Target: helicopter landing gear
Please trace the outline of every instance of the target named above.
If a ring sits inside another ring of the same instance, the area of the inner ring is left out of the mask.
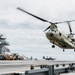
[[[55,45],[52,45],[52,48],[55,48]]]
[[[63,53],[65,51],[63,48]]]
[[[75,48],[74,51],[75,53]]]

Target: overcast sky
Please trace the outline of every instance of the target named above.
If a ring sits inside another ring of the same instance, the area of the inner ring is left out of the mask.
[[[34,18],[29,15],[18,10],[17,11],[17,7],[21,7],[21,8],[30,12],[38,16],[48,20],[49,21],[53,22],[57,22],[71,20],[75,20],[75,0],[0,0],[0,33],[4,35],[7,39],[7,40],[10,44],[9,48],[11,52],[22,54],[28,56],[28,57],[33,56],[34,58],[38,57],[36,58],[42,58],[42,56],[47,56],[51,57],[50,56],[57,59],[58,60],[75,60],[75,54],[73,50],[67,50],[63,53],[62,49],[56,46],[56,48],[52,49],[52,45],[47,39],[44,32],[43,32],[45,28],[48,28],[46,27],[50,25],[47,23],[45,23],[39,20]],[[69,33],[69,32],[67,24],[62,24],[58,25],[59,30],[63,32],[64,33]],[[74,34],[75,32],[75,22],[73,22],[72,24],[71,22],[71,27],[72,27]]]

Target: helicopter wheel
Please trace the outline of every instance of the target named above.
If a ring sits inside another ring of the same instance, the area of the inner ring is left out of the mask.
[[[63,53],[65,51],[63,48]]]
[[[55,48],[55,45],[52,45],[52,48]]]

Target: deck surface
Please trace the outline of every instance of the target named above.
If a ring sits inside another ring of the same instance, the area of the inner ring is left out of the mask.
[[[9,73],[14,73],[12,72],[18,73],[23,72],[23,74],[26,70],[30,70],[30,66],[32,65],[36,66],[37,65],[54,65],[61,64],[59,65],[64,64],[68,64],[75,63],[75,61],[52,61],[48,60],[50,61],[45,60],[47,61],[43,60],[14,60],[8,61],[4,60],[6,61],[0,61],[0,75],[2,74]]]

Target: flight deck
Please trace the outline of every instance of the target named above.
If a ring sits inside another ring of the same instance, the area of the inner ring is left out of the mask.
[[[44,60],[8,60],[10,61],[5,60],[4,61],[0,61],[0,75],[2,74],[11,73],[23,73],[27,70],[30,70],[30,66],[32,65],[39,68],[39,65],[55,65],[56,66],[61,65],[62,66],[71,64],[75,64],[75,61],[58,61]]]

